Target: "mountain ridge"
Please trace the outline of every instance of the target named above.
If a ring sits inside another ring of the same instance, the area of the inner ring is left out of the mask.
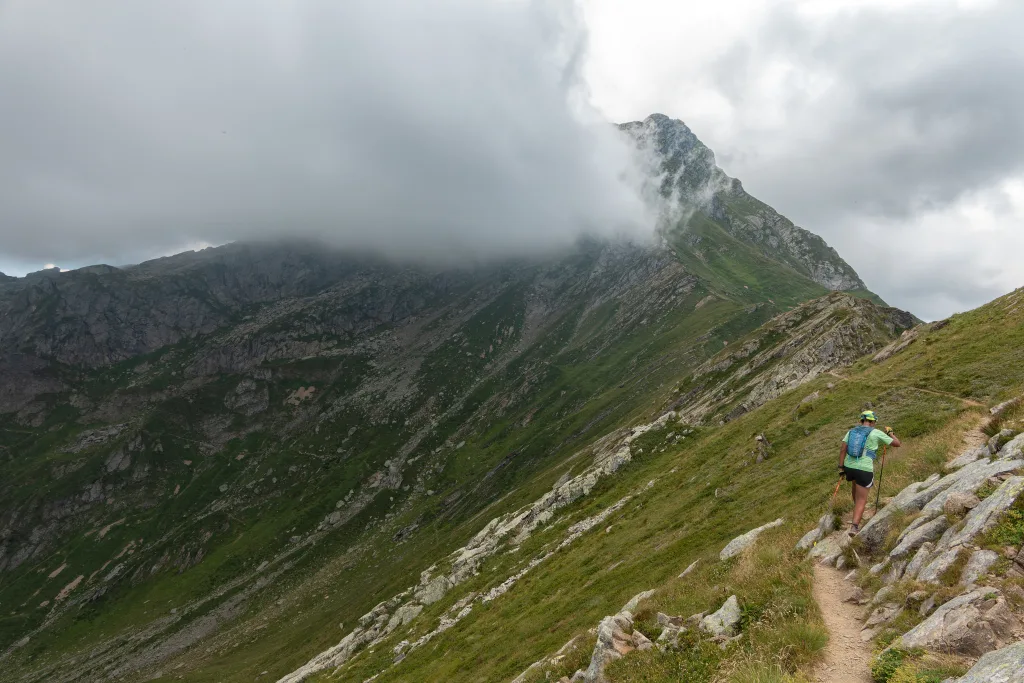
[[[693,164],[676,149],[660,156],[662,191],[681,211],[656,246],[585,240],[569,252],[455,269],[392,261],[308,244],[233,244],[122,267],[96,266],[68,272],[48,271],[0,283],[0,393],[0,453],[11,474],[0,487],[0,658],[24,680],[141,679],[180,664],[194,680],[250,680],[265,669],[281,677],[331,647],[378,604],[429,578],[400,617],[395,604],[367,620],[416,630],[451,607],[431,565],[447,568],[445,557],[478,536],[488,521],[523,510],[552,490],[582,477],[599,498],[609,485],[585,475],[597,451],[626,439],[626,425],[648,421],[697,370],[737,344],[768,339],[765,326],[778,316],[818,310],[819,336],[793,332],[791,345],[764,342],[764,353],[789,353],[792,377],[771,375],[771,362],[747,368],[750,382],[761,376],[788,389],[888,344],[909,323],[906,315],[852,295],[831,293],[824,283],[855,284],[838,261],[814,270],[798,241],[789,246],[772,227],[744,232],[730,223],[729,211],[756,223],[731,194],[692,195],[721,172],[696,141]],[[821,368],[804,361],[849,329],[862,332],[848,344],[835,344]],[[575,517],[594,502],[568,494],[556,510]],[[709,396],[713,418],[741,398],[742,391]],[[681,122],[657,119],[651,125],[682,136]],[[486,583],[486,575],[472,575],[460,587]],[[633,471],[612,452],[616,471]]]

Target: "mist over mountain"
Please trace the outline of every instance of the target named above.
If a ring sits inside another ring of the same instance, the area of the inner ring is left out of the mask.
[[[572,2],[496,2],[384,0],[372,3],[303,3],[285,8],[270,2],[190,2],[128,10],[117,2],[53,13],[44,5],[7,5],[0,29],[0,84],[9,103],[0,114],[0,213],[6,258],[47,263],[122,263],[125,255],[169,253],[195,243],[216,244],[245,239],[310,238],[341,247],[382,251],[395,256],[449,261],[458,257],[522,255],[571,245],[579,235],[650,237],[654,219],[637,191],[638,178],[628,144],[587,105],[579,67],[586,37]]]

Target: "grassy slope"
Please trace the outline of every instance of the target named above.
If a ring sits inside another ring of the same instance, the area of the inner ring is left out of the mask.
[[[654,652],[632,655],[613,669],[613,680],[705,680],[717,671],[737,680],[769,680],[807,661],[823,643],[819,617],[810,598],[809,566],[788,549],[825,509],[834,481],[836,444],[858,410],[868,401],[905,441],[906,447],[890,456],[881,485],[887,495],[937,469],[959,448],[962,431],[976,424],[984,411],[960,399],[990,404],[1024,392],[1024,290],[971,312],[955,316],[946,328],[929,333],[898,356],[878,366],[862,359],[842,382],[826,377],[794,391],[727,425],[660,452],[659,433],[645,437],[645,455],[570,513],[572,520],[595,513],[656,477],[657,485],[641,493],[609,521],[610,531],[596,530],[528,575],[507,595],[487,607],[478,607],[466,620],[381,676],[378,681],[493,681],[511,678],[543,655],[552,653],[572,636],[582,634],[588,642],[569,664],[577,665],[587,657],[591,641],[585,632],[640,590],[658,587],[653,606],[670,614],[684,614],[716,608],[726,596],[737,592],[746,616],[748,637],[720,663],[718,654],[699,644],[671,657]],[[733,536],[781,515],[790,522],[763,541],[754,557],[735,564],[717,562],[717,552]],[[360,681],[388,661],[383,645],[338,673],[337,680]],[[763,432],[774,444],[773,458],[759,465],[751,464],[752,434]],[[520,560],[561,535],[567,519],[523,544]],[[479,588],[500,580],[514,560],[503,556],[467,589]],[[696,558],[704,558],[701,570],[683,581],[672,577]],[[799,400],[816,389],[823,396],[798,414]],[[430,610],[437,614],[457,598],[454,594]]]

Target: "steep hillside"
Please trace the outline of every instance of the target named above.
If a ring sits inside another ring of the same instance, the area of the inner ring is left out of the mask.
[[[357,646],[349,637],[285,681],[313,673],[314,680],[345,681],[503,680],[531,681],[567,679],[575,670],[590,671],[602,647],[628,654],[608,657],[603,681],[791,680],[786,676],[810,671],[828,637],[812,597],[813,565],[794,544],[829,507],[839,439],[863,406],[871,405],[900,435],[906,445],[888,459],[881,482],[887,500],[916,480],[934,484],[948,461],[982,437],[976,430],[991,406],[1024,391],[1024,289],[979,309],[923,330],[917,341],[882,362],[861,358],[840,377],[819,377],[718,428],[700,429],[678,425],[674,413],[633,429],[614,432],[585,453],[591,466],[575,470],[530,507],[497,518],[415,587],[370,611],[355,628]],[[968,669],[973,659],[950,657],[913,662],[921,653],[899,651],[874,663],[884,681],[906,657],[905,680],[941,680]],[[418,612],[406,627],[402,605],[418,604],[437,572],[460,572],[468,558],[480,558],[473,573]],[[693,626],[736,595],[736,636],[728,638]],[[1024,614],[1024,594],[1006,561],[990,577]],[[922,597],[910,597],[916,608],[894,623],[900,630],[871,629],[870,636],[902,633],[928,613],[916,614]],[[776,519],[747,552],[733,551],[733,537]],[[566,505],[551,505],[597,471],[604,472],[598,483]],[[922,586],[940,602],[958,594],[954,583]],[[752,434],[767,436],[767,458],[754,460],[758,448]],[[628,631],[635,628],[662,645],[651,649]],[[861,572],[867,586],[879,580],[865,565]],[[865,561],[876,551],[867,540],[859,549]],[[1008,460],[996,473],[1019,468],[1020,460]],[[999,588],[982,588],[976,595],[1002,595]],[[1004,533],[1020,533],[1010,516]],[[673,626],[673,646],[660,639]],[[917,586],[912,584],[897,595],[906,596]],[[996,478],[989,494],[1005,482]]]
[[[694,443],[721,420],[884,347],[911,323],[904,313],[828,289],[864,287],[840,258],[789,243],[736,230],[719,206],[664,188],[685,211],[659,246],[591,243],[551,257],[440,269],[295,244],[230,245],[118,269],[100,265],[71,272],[46,271],[0,282],[0,453],[6,471],[0,493],[0,680],[42,681],[168,679],[216,681],[283,677],[348,638],[326,661],[353,658],[351,677],[375,675],[396,657],[409,660],[386,673],[411,680],[442,680],[427,662],[444,638],[476,638],[463,627],[518,596],[520,571],[526,586],[607,518],[628,508],[595,507],[646,467],[649,437],[626,429],[671,403],[694,424],[676,426],[670,443]],[[670,153],[667,162],[703,178],[714,170]],[[514,668],[525,651],[512,648],[493,663]],[[547,637],[524,625],[520,636],[545,645]]]

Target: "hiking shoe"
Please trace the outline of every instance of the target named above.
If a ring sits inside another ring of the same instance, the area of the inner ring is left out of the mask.
[[[858,534],[860,530],[858,524],[852,524],[848,531],[848,536],[852,537]]]

